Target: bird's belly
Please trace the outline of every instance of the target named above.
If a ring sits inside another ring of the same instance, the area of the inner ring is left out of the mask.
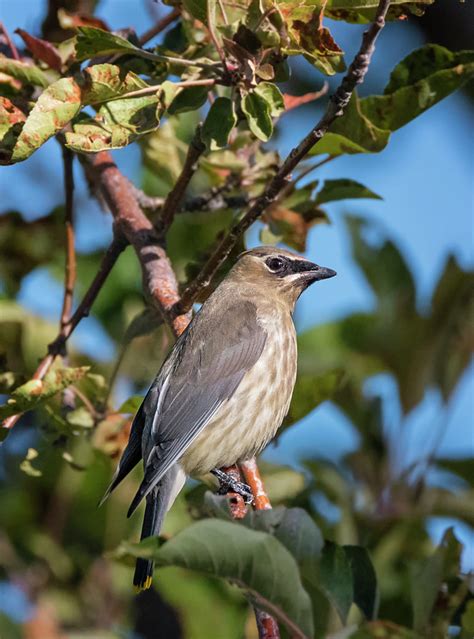
[[[281,330],[269,339],[259,360],[243,379],[233,396],[219,408],[216,414],[184,454],[180,462],[187,474],[200,475],[208,472],[212,469],[229,466],[258,454],[274,436],[287,412],[289,407],[296,377],[296,341],[294,330]]]

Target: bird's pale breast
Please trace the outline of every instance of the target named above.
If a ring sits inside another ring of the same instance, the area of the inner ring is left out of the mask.
[[[187,474],[198,475],[209,472],[212,468],[228,466],[251,457],[260,452],[275,434],[288,410],[295,382],[297,357],[295,329],[290,315],[273,312],[259,319],[268,333],[264,349],[257,363],[247,372],[233,396],[222,405],[214,417],[185,453],[180,463]]]

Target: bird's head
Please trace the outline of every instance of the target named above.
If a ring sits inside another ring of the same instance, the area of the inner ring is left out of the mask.
[[[262,294],[269,295],[275,295],[292,309],[298,298],[307,287],[317,281],[335,276],[336,272],[331,269],[317,265],[303,257],[278,247],[263,246],[245,252],[241,254],[233,270],[232,277],[243,285],[247,284],[261,289]]]

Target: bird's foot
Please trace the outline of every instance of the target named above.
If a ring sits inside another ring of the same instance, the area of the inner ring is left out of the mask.
[[[245,504],[252,504],[254,500],[253,494],[249,485],[237,480],[231,475],[219,469],[214,469],[210,472],[219,480],[219,487],[218,494],[225,495],[231,492],[239,494],[244,500]]]

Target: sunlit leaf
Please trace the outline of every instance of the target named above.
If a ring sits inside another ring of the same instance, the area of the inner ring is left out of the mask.
[[[242,99],[241,104],[242,110],[246,116],[249,127],[253,134],[259,139],[265,142],[271,137],[273,130],[270,105],[266,99],[254,91],[251,91]]]
[[[80,61],[92,58],[98,56],[105,56],[117,53],[130,53],[140,51],[137,47],[124,38],[98,28],[87,26],[79,26],[76,44],[76,59]]]
[[[48,86],[49,82],[47,77],[40,68],[32,64],[8,58],[2,54],[0,54],[0,72],[8,75],[21,81],[26,84],[31,84],[45,88]]]
[[[78,112],[81,106],[81,90],[73,78],[62,78],[52,84],[41,94],[27,118],[13,149],[12,156],[12,162],[23,161],[28,157],[50,138],[63,128]]]

